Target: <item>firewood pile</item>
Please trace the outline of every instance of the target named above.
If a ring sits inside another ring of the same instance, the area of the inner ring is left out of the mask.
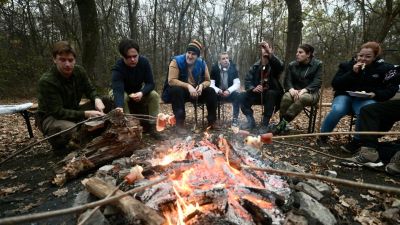
[[[165,180],[133,195],[122,198],[97,212],[88,219],[86,224],[104,224],[109,223],[142,224],[242,224],[246,225],[261,224],[285,224],[301,221],[305,223],[332,224],[338,223],[335,217],[320,201],[331,197],[332,188],[324,183],[314,180],[301,181],[257,171],[243,170],[240,165],[258,166],[266,168],[270,167],[291,170],[296,167],[283,163],[272,162],[267,159],[262,159],[259,151],[236,142],[231,143],[222,136],[205,135],[202,140],[197,141],[190,138],[169,140],[159,145],[154,149],[143,149],[134,151],[131,157],[120,158],[99,169],[94,177],[83,180],[86,191],[100,198],[106,198],[112,195],[113,190],[117,190],[114,196],[144,185],[150,182],[165,177]],[[89,213],[81,214],[79,221],[84,220]],[[80,204],[86,203],[79,199]]]
[[[86,137],[90,136],[89,132],[99,132],[98,130],[102,131],[101,135],[95,138],[86,144],[85,141],[81,141],[86,146],[82,149],[78,149],[67,156],[59,163],[59,167],[53,180],[53,183],[59,186],[63,185],[69,180],[76,177],[80,174],[88,171],[94,168],[99,167],[109,162],[114,159],[130,155],[141,146],[142,134],[143,129],[139,120],[133,117],[126,117],[122,114],[112,111],[102,120],[89,123],[86,123],[79,134]]]

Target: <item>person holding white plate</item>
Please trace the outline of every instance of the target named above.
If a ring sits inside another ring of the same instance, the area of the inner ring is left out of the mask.
[[[395,95],[399,87],[392,83],[384,82],[386,72],[394,67],[393,65],[385,62],[380,56],[382,52],[381,46],[376,42],[367,42],[362,45],[356,57],[348,62],[341,63],[337,72],[332,81],[332,86],[335,92],[331,110],[325,118],[321,128],[321,132],[332,132],[342,117],[352,113],[358,117],[361,107],[377,102],[387,101]],[[359,139],[355,136],[352,141],[345,146],[341,146],[341,149],[347,152],[352,153],[356,152],[360,147]],[[327,141],[327,135],[318,140],[323,143]],[[359,131],[359,122],[356,121],[355,131]],[[364,91],[366,94],[359,94]]]

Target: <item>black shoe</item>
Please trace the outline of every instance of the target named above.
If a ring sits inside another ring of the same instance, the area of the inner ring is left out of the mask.
[[[322,136],[318,137],[318,138],[316,142],[317,147],[319,147],[321,149],[330,149],[331,147],[331,146],[328,142],[328,137],[326,136]]]
[[[166,140],[167,138],[165,135],[160,132],[158,132],[155,130],[151,130],[149,133],[149,135],[153,138],[157,140]]]
[[[272,132],[271,131],[271,130],[270,126],[264,125],[262,125],[258,131],[258,134],[263,134]]]
[[[352,139],[350,142],[345,145],[340,147],[340,149],[348,153],[354,154],[355,153],[361,148],[361,144],[358,140]]]

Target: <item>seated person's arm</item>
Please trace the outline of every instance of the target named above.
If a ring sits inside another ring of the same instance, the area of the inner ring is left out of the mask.
[[[115,70],[113,70],[112,73],[112,87],[114,99],[114,102],[117,109],[122,112],[125,103],[124,102],[124,84],[121,73]]]
[[[322,80],[322,64],[321,62],[318,66],[318,67],[313,79],[305,88],[307,91],[312,93],[317,91],[321,88]]]
[[[222,91],[220,88],[216,87],[215,82],[215,80],[210,80],[210,87],[214,89],[217,94],[221,91]]]
[[[189,89],[188,85],[192,86],[190,84],[179,80],[179,69],[177,64],[175,60],[172,60],[169,66],[168,79],[168,84],[171,86],[178,86],[182,87],[186,89]]]
[[[233,81],[233,85],[227,89],[229,92],[229,93],[233,93],[235,91],[239,91],[240,89],[240,80],[239,78],[235,78]]]
[[[205,66],[204,79],[204,80],[201,84],[203,89],[210,86],[210,76],[207,66]]]

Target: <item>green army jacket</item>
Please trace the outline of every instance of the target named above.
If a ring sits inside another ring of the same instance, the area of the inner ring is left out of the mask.
[[[63,77],[54,65],[48,72],[43,74],[39,81],[38,88],[38,110],[42,118],[49,116],[53,116],[57,119],[72,121],[76,122],[84,119],[84,112],[79,110],[79,104],[83,95],[84,95],[93,102],[96,97],[98,97],[96,90],[90,81],[85,70],[80,65],[75,65],[72,76],[68,78]]]

